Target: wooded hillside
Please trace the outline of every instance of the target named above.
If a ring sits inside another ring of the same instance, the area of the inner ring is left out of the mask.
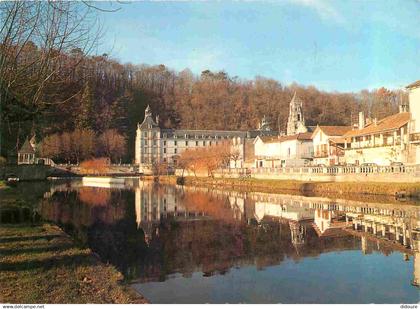
[[[1,84],[1,127],[3,140],[2,155],[6,157],[7,151],[16,149],[34,129],[38,140],[55,133],[71,132],[78,128],[92,130],[98,135],[109,129],[115,129],[126,136],[128,146],[125,161],[131,162],[134,154],[133,146],[136,124],[143,120],[145,106],[150,105],[154,114],[159,114],[161,125],[167,127],[197,129],[218,129],[243,130],[256,128],[259,120],[265,115],[271,120],[273,129],[285,130],[290,100],[295,90],[304,102],[304,115],[308,125],[348,125],[357,121],[357,113],[362,110],[371,117],[382,118],[397,111],[399,100],[407,100],[406,94],[400,91],[393,91],[382,88],[370,91],[364,90],[357,93],[320,92],[315,86],[285,85],[278,81],[262,77],[246,80],[220,72],[204,71],[198,76],[187,69],[177,72],[163,65],[152,66],[144,65],[122,64],[108,55],[90,55],[89,49],[77,47],[83,44],[84,37],[81,33],[78,44],[68,44],[67,48],[58,49],[59,44],[49,46],[28,39],[11,44],[3,37],[1,48],[4,63],[9,64],[4,66]],[[41,73],[49,78],[45,83],[36,78]],[[25,67],[22,75],[10,74]],[[53,62],[53,69],[39,71]],[[4,87],[12,83],[12,88]]]

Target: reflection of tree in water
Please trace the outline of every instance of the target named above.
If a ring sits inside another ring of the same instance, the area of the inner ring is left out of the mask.
[[[104,206],[108,205],[111,198],[111,190],[105,188],[87,187],[82,187],[78,189],[79,197],[80,201],[83,203],[91,205],[100,206]]]
[[[50,199],[44,200],[40,208],[41,213],[43,218],[55,222],[84,246],[88,246],[96,253],[100,256],[102,261],[111,263],[117,267],[125,276],[130,277],[136,276],[137,268],[136,264],[141,264],[142,257],[145,252],[146,245],[144,241],[144,235],[142,230],[138,230],[135,220],[134,199],[134,194],[132,191],[103,189],[109,192],[103,195],[107,197],[108,202],[103,204],[104,199],[101,199],[101,204],[94,204],[88,203],[91,194],[94,190],[82,190],[83,194],[81,195],[76,191],[68,191],[56,192]]]
[[[203,192],[185,192],[182,196],[180,202],[185,205],[189,212],[205,214],[212,217],[212,218],[230,222],[232,223],[236,222],[234,214],[234,210],[230,206],[229,201],[227,197],[219,197],[214,195],[210,195]]]

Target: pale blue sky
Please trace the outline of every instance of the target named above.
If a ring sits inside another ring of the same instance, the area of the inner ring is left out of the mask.
[[[420,0],[367,1],[331,0],[285,0],[281,1],[259,1],[237,2],[228,1],[210,2],[135,2],[111,5],[122,7],[118,12],[101,14],[106,31],[103,44],[98,52],[110,52],[111,56],[125,63],[142,64],[163,64],[178,71],[187,68],[198,74],[205,69],[226,71],[232,76],[251,79],[258,75],[273,78],[284,84],[295,82],[305,85],[313,85],[323,90],[352,91],[376,88],[382,86],[395,88],[404,86],[420,78]]]

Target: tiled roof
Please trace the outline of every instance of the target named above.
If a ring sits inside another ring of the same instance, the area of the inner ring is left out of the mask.
[[[20,147],[19,153],[35,153],[35,150],[31,145],[28,139],[26,138],[25,142],[24,143],[21,148]]]
[[[311,132],[307,132],[305,133],[299,133],[294,135],[284,136],[274,136],[276,137],[268,136],[260,136],[259,138],[265,143],[274,143],[287,141],[294,140],[311,140],[312,138],[312,134]]]
[[[350,126],[319,126],[319,127],[326,135],[331,136],[341,136],[343,135],[352,129],[352,127]]]
[[[345,138],[343,137],[333,137],[329,138],[330,141],[336,144],[341,144],[345,143]]]
[[[412,88],[416,88],[420,87],[420,80],[417,81],[412,83],[407,86],[405,87],[409,89]]]
[[[383,132],[390,131],[398,129],[406,124],[410,121],[410,112],[404,112],[389,116],[380,120],[376,123],[371,123],[362,129],[357,129],[349,131],[343,137],[350,137],[368,135],[375,134]]]

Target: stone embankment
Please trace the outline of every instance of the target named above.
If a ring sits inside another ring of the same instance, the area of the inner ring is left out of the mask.
[[[215,187],[222,187],[227,189],[253,191],[276,193],[294,192],[307,194],[322,195],[344,196],[355,195],[384,195],[388,196],[420,198],[420,183],[391,183],[369,182],[315,182],[292,180],[279,180],[267,179],[245,178],[229,178],[195,177],[184,177],[182,181],[180,177],[174,176],[160,176],[159,181],[165,183],[192,185]]]

